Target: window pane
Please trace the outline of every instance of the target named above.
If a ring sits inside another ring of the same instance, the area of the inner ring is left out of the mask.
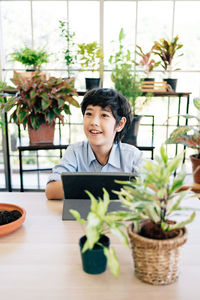
[[[11,58],[7,55],[11,52],[22,47],[26,44],[26,45],[31,46],[31,32],[30,9],[30,1],[2,1],[1,6],[1,12],[2,12],[1,16],[3,36],[2,38],[3,42],[3,46],[5,57],[5,67],[8,68],[12,67],[15,68],[24,68],[20,63],[8,62]]]
[[[69,4],[69,21],[72,29],[76,34],[76,38],[78,43],[84,43],[82,42],[89,43],[95,41],[99,42],[100,35],[99,34],[100,30],[99,23],[99,1],[70,1]]]
[[[199,16],[200,8],[200,1],[177,1],[175,9],[175,26],[174,30],[175,34],[178,34],[180,38],[180,42],[183,43],[183,50],[184,56],[179,58],[179,63],[178,67],[182,69],[191,70],[200,70],[200,58],[199,54],[200,44],[200,34],[199,36],[200,20]]]
[[[112,68],[108,64],[108,60],[114,49],[116,49],[116,45],[118,45],[118,39],[119,33],[121,28],[123,28],[126,36],[125,41],[125,46],[134,52],[135,38],[135,27],[136,9],[136,5],[134,0],[133,2],[127,1],[106,1],[104,9],[104,48],[105,64],[105,68]],[[114,41],[114,43],[111,42]]]
[[[37,1],[33,3],[33,24],[34,30],[33,34],[34,38],[34,46],[39,48],[44,47],[48,52],[52,54],[50,57],[50,61],[46,67],[49,68],[64,68],[65,64],[62,51],[65,44],[65,42],[60,35],[59,20],[66,21],[67,15],[67,6],[65,1]]]

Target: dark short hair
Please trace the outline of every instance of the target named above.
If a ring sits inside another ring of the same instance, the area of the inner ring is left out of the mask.
[[[109,106],[115,119],[116,119],[116,127],[120,122],[121,118],[124,117],[126,118],[126,123],[123,129],[119,132],[117,132],[114,141],[119,142],[122,138],[131,124],[133,117],[130,103],[128,101],[124,96],[115,90],[114,89],[104,88],[95,88],[93,89],[88,91],[85,95],[81,104],[82,115],[83,114],[84,115],[87,107],[88,105],[99,106],[103,108],[107,106]]]

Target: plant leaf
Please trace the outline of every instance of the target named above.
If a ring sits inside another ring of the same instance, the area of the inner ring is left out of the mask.
[[[120,268],[118,259],[117,258],[116,254],[113,248],[111,246],[110,248],[104,247],[104,253],[107,258],[107,262],[110,269],[112,273],[115,277],[118,277],[120,272]]]

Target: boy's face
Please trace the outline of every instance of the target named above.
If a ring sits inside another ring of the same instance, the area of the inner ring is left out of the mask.
[[[125,124],[122,126],[119,124],[116,128],[116,121],[113,115],[111,110],[108,106],[104,108],[103,108],[99,106],[88,105],[85,112],[84,117],[83,124],[84,122],[84,131],[92,147],[99,146],[105,146],[111,149],[116,133],[122,130]]]

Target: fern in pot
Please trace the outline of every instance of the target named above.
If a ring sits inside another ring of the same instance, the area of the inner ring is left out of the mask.
[[[192,192],[188,191],[178,192],[183,185],[184,179],[186,174],[183,172],[179,173],[174,179],[173,174],[182,160],[181,154],[170,161],[162,145],[160,151],[160,157],[157,157],[155,161],[147,161],[143,168],[143,173],[142,178],[133,183],[129,182],[129,186],[127,186],[128,182],[118,182],[121,184],[126,184],[117,194],[123,206],[130,210],[127,212],[116,212],[115,216],[122,220],[133,221],[128,227],[128,233],[132,247],[135,269],[135,273],[138,278],[145,282],[157,285],[170,284],[177,280],[178,276],[178,269],[179,247],[183,245],[187,239],[187,232],[185,225],[193,221],[196,212],[194,212],[184,220],[179,218],[177,222],[174,215],[181,210],[180,202]]]
[[[14,51],[15,52],[10,53],[11,59],[13,61],[20,62],[26,68],[26,72],[21,72],[21,75],[24,77],[30,78],[31,75],[32,77],[32,73],[36,71],[41,70],[41,68],[44,63],[48,63],[50,54],[48,54],[46,50],[43,48],[36,49],[30,48],[26,45],[24,47]]]

